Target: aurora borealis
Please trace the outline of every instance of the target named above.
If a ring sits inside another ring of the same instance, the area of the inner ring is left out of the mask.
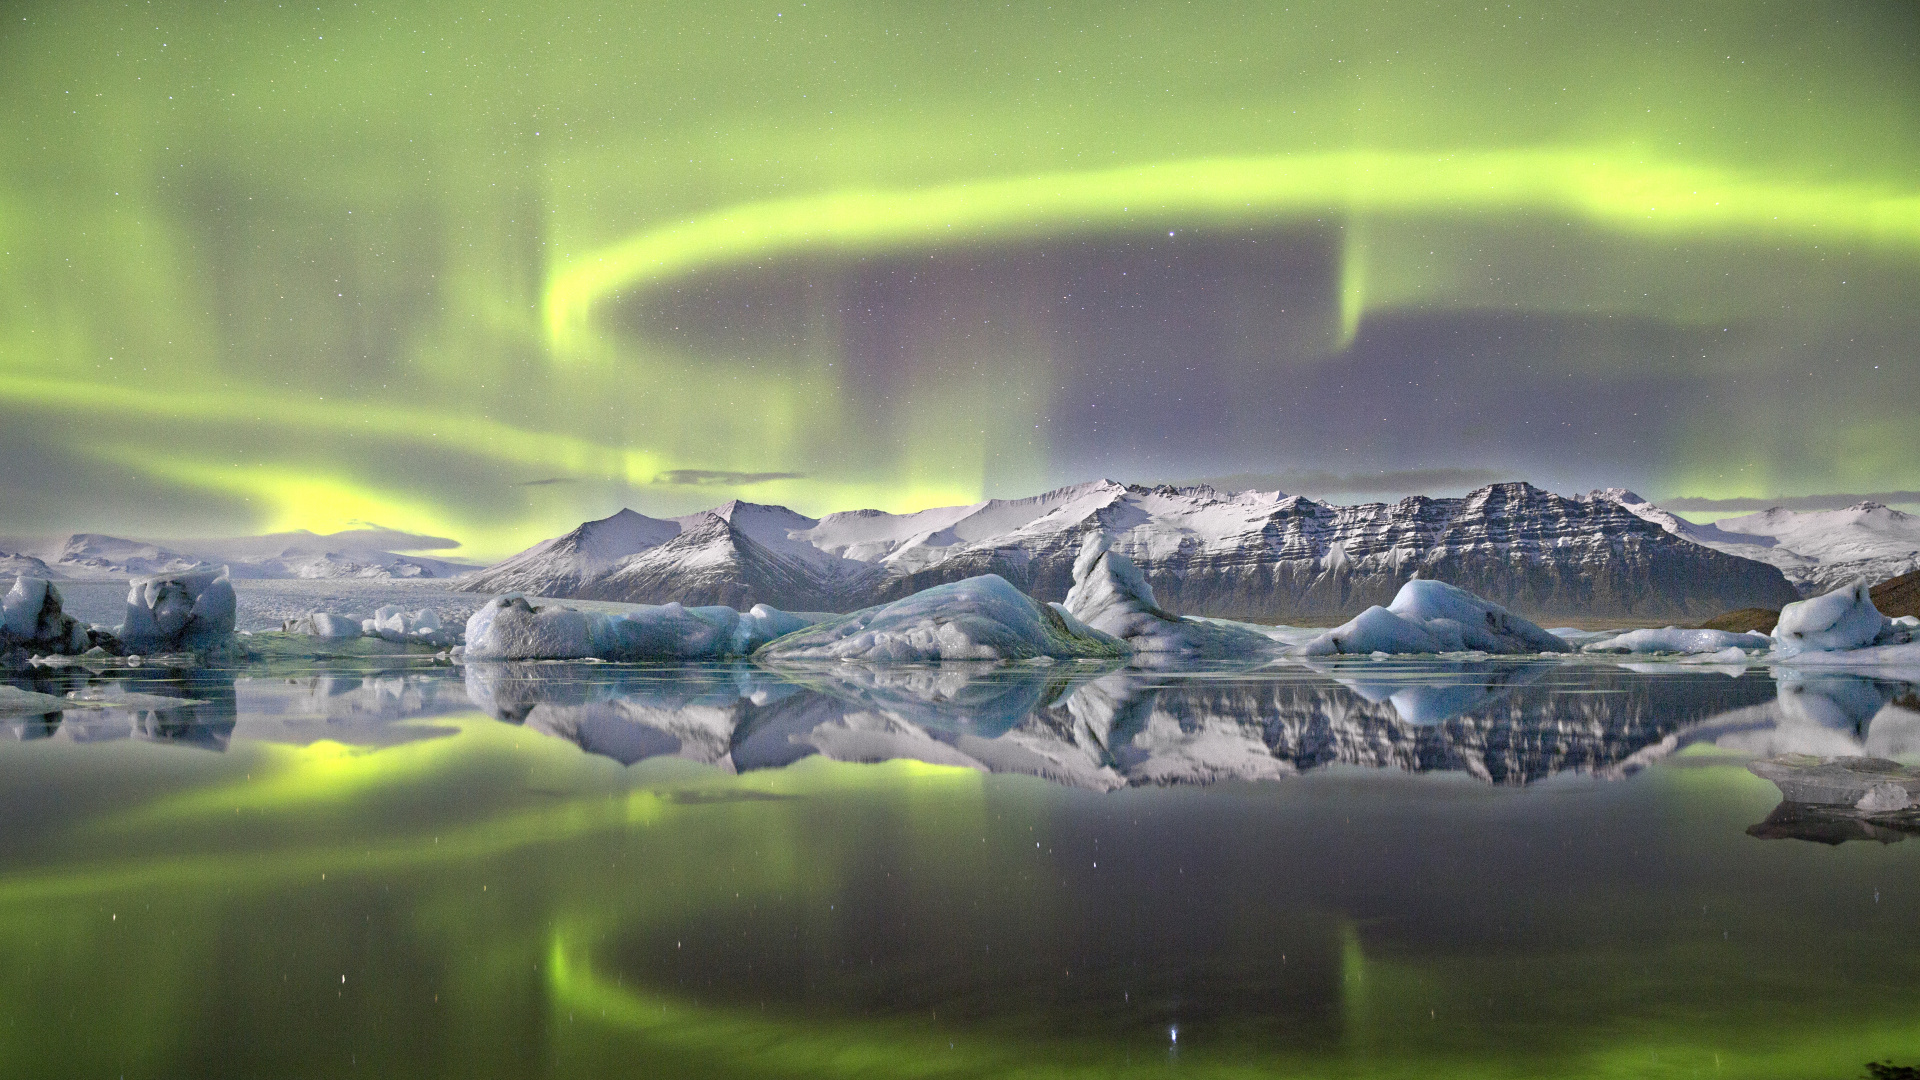
[[[1910,4],[1567,5],[858,5],[809,2],[735,5],[12,3],[0,20],[0,485],[0,533],[95,529],[157,535],[376,525],[462,539],[475,557],[496,556],[618,508],[680,513],[736,496],[816,513],[865,506],[896,510],[1022,494],[1098,476],[1141,481],[1238,477],[1331,497],[1382,497],[1521,477],[1562,491],[1622,483],[1656,499],[1797,496],[1920,489],[1908,437],[1920,380],[1920,16]]]

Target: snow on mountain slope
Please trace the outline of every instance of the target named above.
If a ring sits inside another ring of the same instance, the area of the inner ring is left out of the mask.
[[[92,578],[183,573],[206,568],[212,565],[206,560],[166,549],[150,543],[98,534],[82,533],[70,536],[56,555],[55,565],[70,577]]]
[[[624,509],[606,518],[586,522],[566,534],[545,541],[466,578],[455,587],[465,591],[499,593],[518,591],[533,595],[564,597],[577,595],[579,591],[605,576],[624,558],[669,541],[681,533],[681,522],[656,519]]]
[[[397,554],[369,544],[355,534],[319,535],[303,530],[250,537],[179,541],[179,545],[207,562],[230,565],[234,576],[261,578],[362,578],[373,579],[444,578],[478,569],[475,565],[443,559]]]
[[[0,551],[0,582],[8,581],[15,577],[22,575],[32,578],[55,580],[63,579],[65,575],[49,566],[46,562],[39,558],[25,553],[11,553]]]
[[[679,602],[688,606],[723,605],[745,610],[760,602],[786,611],[829,611],[858,605],[862,589],[846,590],[849,581],[874,572],[870,568],[775,534],[781,515],[757,512],[781,509],[730,503],[722,510],[678,519],[684,530],[668,541],[626,557],[604,575],[567,594],[592,599],[647,603]],[[753,528],[771,541],[765,544],[748,532]]]
[[[1345,617],[1370,604],[1386,604],[1415,573],[1458,585],[1521,614],[1698,618],[1741,607],[1781,605],[1798,597],[1778,570],[1677,537],[1613,499],[1566,498],[1519,483],[1489,486],[1460,499],[1409,498],[1398,503],[1338,507],[1273,492],[1223,494],[1208,487],[1130,486],[1103,479],[1020,500],[998,500],[900,515],[863,510],[813,519],[782,508],[737,502],[674,522],[686,543],[652,543],[609,568],[554,571],[554,548],[539,546],[464,582],[471,591],[521,591],[645,603],[768,604],[787,609],[846,610],[901,598],[928,587],[994,572],[1042,601],[1063,600],[1071,587],[1073,563],[1086,536],[1099,531],[1145,575],[1161,605],[1171,612],[1257,620]]]
[[[1593,492],[1590,498],[1611,500],[1670,532],[1704,546],[1778,567],[1805,597],[1829,591],[1860,575],[1874,584],[1920,568],[1920,517],[1867,501],[1841,510],[1796,512],[1777,508],[1703,525],[1690,522],[1621,488]]]
[[[398,555],[367,544],[351,534],[324,536],[302,531],[251,537],[170,541],[168,547],[145,541],[89,533],[73,534],[53,554],[52,569],[67,577],[84,580],[181,574],[227,566],[236,579],[335,578],[395,579],[448,577],[474,569],[471,565],[440,559]]]

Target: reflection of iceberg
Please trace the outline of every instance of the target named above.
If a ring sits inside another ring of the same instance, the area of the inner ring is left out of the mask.
[[[241,718],[235,733],[244,738],[301,745],[325,738],[353,745],[387,745],[451,733],[452,728],[398,723],[403,720],[457,712],[469,707],[465,698],[445,675],[419,672],[372,672],[347,671],[292,678],[241,678],[235,686]]]
[[[157,669],[135,676],[100,679],[79,668],[41,673],[32,679],[34,692],[66,700],[67,706],[61,714],[37,717],[38,729],[22,728],[19,733],[27,737],[46,737],[80,743],[133,739],[225,750],[236,723],[236,701],[233,676],[201,668],[184,671]]]
[[[1920,817],[1898,816],[1871,818],[1834,809],[1782,801],[1763,821],[1747,828],[1748,835],[1763,839],[1799,839],[1836,846],[1851,840],[1868,840],[1886,844],[1898,843],[1911,835],[1920,835]]]
[[[670,669],[583,668],[537,663],[504,662],[466,665],[466,691],[472,703],[497,718],[570,741],[586,750],[629,764],[652,757],[679,756],[706,763],[729,765],[730,740],[748,708],[789,696],[795,688],[752,667],[715,665]]]
[[[1773,700],[1728,710],[1678,731],[1660,747],[1651,747],[1637,756],[1644,762],[1696,743],[1707,743],[1724,750],[1765,758],[1791,753],[1826,758],[1865,756],[1920,760],[1920,713],[1906,706],[1915,690],[1911,683],[1873,678],[1864,675],[1828,673],[1813,675],[1780,668],[1777,673],[1777,694]]]
[[[1403,669],[1370,663],[1365,666],[1316,663],[1307,666],[1330,676],[1371,703],[1389,702],[1400,719],[1414,725],[1432,725],[1466,713],[1546,675],[1548,664],[1520,661],[1445,661]]]
[[[1298,668],[1222,674],[1153,674],[1133,668],[1087,670],[1080,665],[887,668],[853,664],[791,672],[715,667],[688,672],[551,665],[471,665],[467,677],[468,697],[500,718],[551,734],[626,763],[672,754],[736,771],[783,766],[813,754],[860,762],[899,758],[1036,776],[1084,788],[1276,778],[1336,763],[1412,771],[1461,770],[1493,783],[1525,783],[1560,771],[1605,771],[1732,705],[1757,705],[1773,697],[1773,684],[1761,673],[1732,681],[1688,672],[1650,680],[1605,668],[1587,668],[1578,693],[1541,677],[1547,667],[1521,660],[1415,667],[1341,682]]]

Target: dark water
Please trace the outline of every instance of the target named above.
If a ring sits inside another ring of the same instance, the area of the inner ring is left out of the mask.
[[[1747,755],[1785,750],[1920,755],[1915,689],[1897,680],[1543,662],[1393,663],[1147,674],[1074,666],[975,670],[660,668],[551,664],[452,669],[399,658],[323,668],[295,662],[222,673],[64,669],[13,686],[110,702],[0,718],[0,869],[0,1071],[9,1076],[169,1077],[402,1076],[1502,1076],[1859,1077],[1867,1060],[1920,1061],[1920,852],[1906,828],[1777,811],[1777,791],[1744,770]]]

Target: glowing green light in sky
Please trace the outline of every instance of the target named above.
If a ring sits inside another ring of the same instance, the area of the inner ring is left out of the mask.
[[[539,0],[482,14],[463,4],[222,9],[77,1],[15,5],[0,34],[0,459],[0,536],[87,529],[174,535],[371,522],[466,539],[472,557],[495,556],[620,507],[679,514],[735,497],[823,510],[913,508],[1029,493],[1103,474],[1139,481],[1276,470],[1499,469],[1562,488],[1626,482],[1656,496],[1920,488],[1897,433],[1920,383],[1910,347],[1920,320],[1920,93],[1904,7],[1786,5],[1438,8],[1355,2],[991,9],[867,5],[634,7],[587,0]]]
[[[657,284],[694,270],[817,249],[860,251],[951,246],[1046,230],[1104,231],[1142,220],[1260,220],[1319,212],[1381,214],[1567,213],[1626,232],[1693,236],[1703,233],[1771,234],[1798,243],[1821,239],[1920,248],[1920,190],[1860,185],[1799,184],[1679,162],[1653,162],[1629,147],[1417,154],[1366,151],[1169,162],[1092,172],[966,182],[913,191],[852,190],[731,207],[648,231],[559,267],[545,295],[547,329],[563,351],[597,298]]]

